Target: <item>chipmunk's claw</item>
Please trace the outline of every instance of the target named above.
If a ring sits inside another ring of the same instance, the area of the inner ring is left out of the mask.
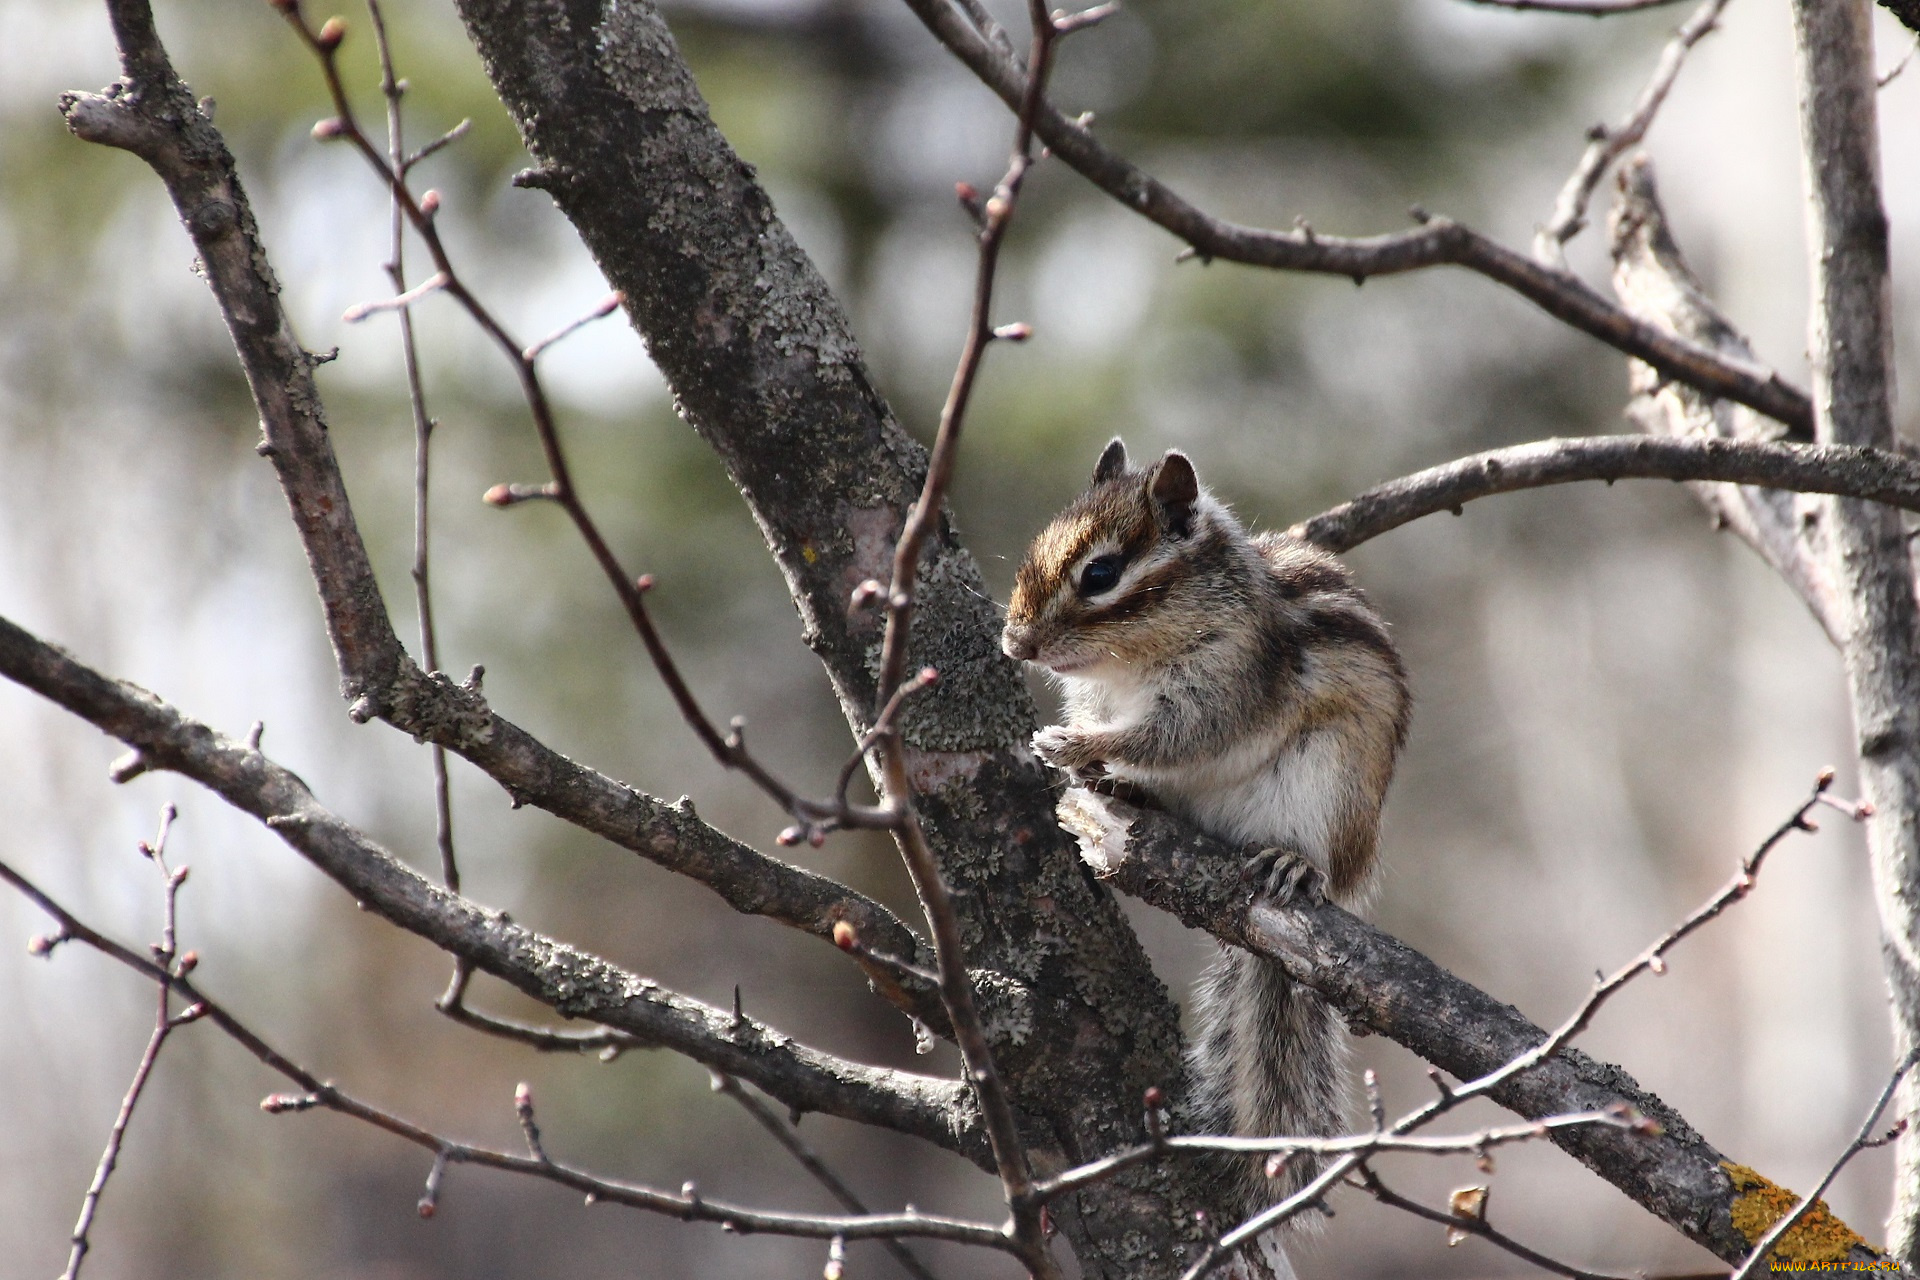
[[[1100,776],[1076,778],[1080,785],[1093,793],[1119,800],[1137,807],[1157,809],[1161,807],[1152,794],[1131,781],[1107,776],[1103,766]]]
[[[1277,906],[1286,907],[1302,902],[1313,905],[1323,905],[1327,900],[1328,878],[1325,872],[1296,850],[1282,847],[1263,849],[1249,859],[1242,874],[1256,886],[1249,900],[1266,900]]]

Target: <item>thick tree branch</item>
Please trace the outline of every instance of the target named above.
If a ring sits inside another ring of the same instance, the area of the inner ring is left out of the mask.
[[[1444,970],[1433,961],[1332,904],[1283,908],[1250,900],[1241,872],[1247,852],[1201,834],[1170,816],[1075,789],[1062,798],[1062,821],[1079,836],[1089,865],[1115,886],[1231,943],[1276,960],[1352,1020],[1394,1040],[1458,1079],[1473,1081],[1523,1058],[1548,1040],[1548,1034],[1512,1008]],[[1671,1108],[1618,1068],[1567,1047],[1489,1091],[1493,1100],[1529,1119],[1628,1105],[1661,1126],[1658,1136],[1597,1125],[1555,1130],[1552,1141],[1652,1213],[1730,1263],[1744,1259],[1753,1244],[1734,1227],[1730,1209],[1738,1197],[1726,1158]],[[1863,1246],[1855,1252],[1860,1260],[1879,1257]]]
[[[1887,223],[1879,183],[1879,137],[1870,6],[1866,0],[1794,0],[1793,10],[1812,293],[1808,324],[1817,438],[1824,443],[1893,449],[1891,288]],[[1840,590],[1834,630],[1846,668],[1863,789],[1878,811],[1867,833],[1893,1023],[1894,1053],[1902,1058],[1920,1045],[1920,620],[1909,541],[1896,512],[1847,498],[1822,502],[1803,538],[1823,554]],[[1898,1092],[1895,1110],[1908,1129],[1897,1144],[1889,1234],[1892,1254],[1908,1266],[1920,1261],[1920,1105],[1920,1092],[1909,1075]]]
[[[197,249],[254,396],[264,436],[260,450],[274,465],[316,584],[352,714],[362,720],[378,715],[399,729],[460,754],[503,786],[517,803],[529,803],[712,888],[740,912],[765,915],[826,939],[841,918],[894,954],[919,956],[925,946],[905,924],[879,904],[831,880],[759,853],[698,821],[689,802],[669,806],[572,761],[489,709],[478,688],[419,671],[396,636],[348,501],[312,374],[314,359],[297,343],[279,300],[279,288],[225,142],[172,71],[141,0],[115,0],[110,7],[123,42],[139,40],[124,60],[147,77],[118,83],[102,94],[67,93],[61,101],[71,128],[83,139],[133,150],[161,176]],[[925,1020],[942,1021],[934,994],[882,987],[888,997]]]
[[[902,432],[873,387],[841,308],[775,215],[764,191],[717,130],[659,12],[644,0],[588,11],[553,0],[461,0],[462,17],[538,165],[520,180],[552,194],[627,305],[687,422],[715,448],[764,534],[856,735],[868,732],[880,702],[875,663],[884,619],[862,584],[887,581],[898,534],[926,476],[927,453]],[[1181,1078],[1177,1014],[1115,902],[1081,873],[1053,820],[1050,780],[1026,749],[1036,718],[1017,668],[998,651],[999,620],[973,563],[942,518],[930,532],[918,573],[913,638],[903,670],[935,667],[939,682],[907,703],[901,727],[915,809],[959,909],[961,938],[991,1042],[1035,1165],[1042,1174],[1141,1132],[1137,1100],[1148,1085],[1172,1087]],[[1202,1237],[1192,1211],[1220,1208],[1204,1181],[1181,1170],[1146,1170],[1056,1219],[1091,1274],[1135,1275],[1192,1255]]]
[[[1418,518],[1444,511],[1457,512],[1464,503],[1487,496],[1564,483],[1640,478],[1753,486],[1782,491],[1839,494],[1920,512],[1920,463],[1888,450],[1699,435],[1678,437],[1627,435],[1537,441],[1475,454],[1379,485],[1332,509],[1294,526],[1290,532],[1337,554]]]
[[[1302,230],[1282,232],[1242,226],[1210,216],[1094,138],[1089,128],[1046,104],[1036,119],[1036,131],[1051,150],[1114,198],[1187,242],[1199,255],[1270,268],[1346,276],[1359,280],[1440,265],[1464,266],[1519,293],[1555,317],[1651,365],[1669,377],[1754,408],[1786,424],[1796,438],[1811,439],[1812,415],[1807,395],[1754,361],[1738,361],[1630,315],[1572,274],[1537,262],[1449,219],[1428,218],[1414,231],[1362,238],[1331,237]],[[1024,80],[1016,59],[988,42],[949,0],[906,0],[928,29],[1008,105],[1017,109]]]
[[[590,1020],[748,1080],[792,1108],[829,1113],[913,1134],[978,1159],[983,1155],[966,1089],[957,1083],[856,1064],[813,1050],[761,1025],[671,992],[595,957],[512,923],[505,916],[434,885],[319,804],[302,781],[253,747],[227,739],[135,686],[103,676],[0,618],[0,674],[33,690],[133,748],[143,768],[172,770],[192,779],[261,821],[369,910],[569,1017]]]
[[[1920,33],[1920,0],[1879,0],[1880,4],[1910,30]]]

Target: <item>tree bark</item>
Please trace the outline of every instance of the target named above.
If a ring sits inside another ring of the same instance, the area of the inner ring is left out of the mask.
[[[1816,436],[1820,442],[1892,449],[1890,289],[1887,224],[1879,189],[1876,81],[1868,0],[1793,0],[1812,291],[1809,326]],[[1868,837],[1893,1019],[1894,1056],[1901,1059],[1920,1038],[1920,716],[1920,660],[1912,556],[1897,512],[1851,499],[1828,499],[1815,507],[1819,517],[1806,534],[1824,551],[1839,587],[1838,638],[1847,673],[1864,794],[1876,809]],[[1900,1089],[1895,1109],[1909,1125],[1898,1145],[1888,1247],[1905,1264],[1920,1260],[1920,1091],[1910,1078]]]
[[[716,449],[760,526],[850,722],[862,730],[871,722],[881,615],[849,608],[849,593],[865,579],[887,580],[894,541],[924,476],[926,452],[902,431],[872,386],[843,312],[712,120],[664,22],[650,3],[603,6],[554,0],[461,0],[461,15],[539,167],[520,180],[551,193],[617,289],[691,426]],[[1082,1161],[1141,1137],[1144,1089],[1177,1089],[1182,1076],[1177,1011],[1110,893],[1086,877],[1053,818],[1051,781],[1026,748],[1037,722],[1018,669],[998,652],[998,619],[973,562],[944,524],[923,558],[912,664],[936,667],[940,682],[913,702],[904,726],[918,807],[955,898],[996,1056],[1022,1117],[1038,1173]],[[1194,1170],[1166,1165],[1085,1193],[1058,1215],[1087,1275],[1137,1276],[1175,1269],[1201,1242],[1193,1211],[1224,1212]]]

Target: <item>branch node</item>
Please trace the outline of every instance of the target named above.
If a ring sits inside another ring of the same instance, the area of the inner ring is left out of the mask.
[[[531,1085],[521,1081],[516,1087],[514,1098],[515,1112],[526,1139],[529,1151],[533,1158],[543,1164],[551,1163],[542,1145],[540,1132],[535,1120]]]
[[[427,1177],[423,1192],[416,1206],[418,1216],[425,1219],[434,1217],[437,1211],[437,1203],[449,1160],[449,1152],[443,1148],[437,1152]]]
[[[151,761],[144,751],[136,748],[114,760],[109,766],[108,775],[110,780],[117,784],[125,784],[151,769]]]

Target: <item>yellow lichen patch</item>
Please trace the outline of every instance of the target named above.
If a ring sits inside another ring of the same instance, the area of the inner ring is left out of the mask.
[[[818,553],[810,543],[803,543],[801,547],[801,553],[804,561],[810,565],[814,564],[818,559]]]
[[[1856,1246],[1871,1251],[1872,1247],[1830,1212],[1824,1201],[1819,1201],[1775,1246],[1771,1255],[1775,1265],[1782,1269],[1803,1268],[1815,1264],[1843,1262]],[[1720,1166],[1727,1174],[1736,1193],[1731,1205],[1732,1223],[1750,1245],[1756,1244],[1775,1223],[1792,1211],[1801,1198],[1745,1166],[1723,1161]]]

